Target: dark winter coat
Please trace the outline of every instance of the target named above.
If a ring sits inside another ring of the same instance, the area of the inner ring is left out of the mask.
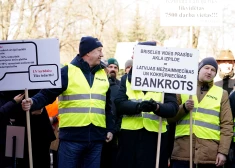
[[[113,122],[113,117],[111,109],[112,104],[110,98],[110,89],[109,89],[106,94],[106,105],[105,109],[106,115],[106,126],[107,128],[98,127],[91,124],[87,126],[79,127],[68,127],[60,128],[60,131],[59,138],[63,140],[74,141],[105,141],[107,132],[113,132],[114,123]],[[51,103],[62,93],[67,89],[68,85],[68,66],[64,66],[61,70],[61,72],[62,88],[50,89],[45,89],[41,90],[38,94],[33,97],[32,98],[34,103],[33,104],[32,108],[34,109],[38,109]],[[72,61],[71,64],[75,66],[80,68],[84,75],[90,87],[92,87],[95,73],[99,70],[102,69],[102,65],[98,65],[92,68],[90,68],[89,64],[82,59],[78,54]],[[72,77],[76,77],[76,73],[75,75]]]

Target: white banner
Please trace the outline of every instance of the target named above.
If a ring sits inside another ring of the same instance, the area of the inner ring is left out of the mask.
[[[160,25],[163,26],[222,26],[223,22],[223,2],[225,1],[219,0],[162,0],[162,2],[160,8]]]
[[[0,90],[24,90],[25,88],[30,89],[55,88],[60,88],[61,86],[60,64],[59,47],[59,43],[58,39],[41,39],[39,40],[24,40],[12,41],[14,40],[6,41],[0,41]]]
[[[197,83],[198,67],[199,55],[199,51],[195,49],[170,48],[154,46],[137,45],[134,50],[134,55],[132,71],[132,78],[131,85],[133,90],[153,91],[160,92],[171,93],[196,95]]]

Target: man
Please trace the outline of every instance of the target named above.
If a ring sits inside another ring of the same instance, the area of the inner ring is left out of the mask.
[[[175,139],[174,147],[172,155],[173,164],[173,168],[189,168],[190,148],[189,149],[190,139],[190,127],[189,123],[190,119],[190,114],[189,113],[192,109],[193,125],[193,149],[193,157],[194,167],[197,163],[197,168],[211,168],[222,167],[226,161],[226,156],[228,153],[231,141],[233,134],[232,127],[233,129],[232,115],[228,98],[228,93],[220,87],[213,85],[213,80],[216,75],[218,67],[216,60],[212,57],[208,57],[199,62],[198,75],[197,95],[194,95],[192,99],[189,99],[189,95],[177,95],[178,97],[179,104],[182,104],[178,113],[174,120],[178,121],[176,128]]]
[[[131,90],[131,84],[132,68],[127,75],[126,73],[121,79],[121,85],[117,96],[114,101],[116,106],[118,115],[123,115],[120,134],[118,143],[119,147],[117,159],[117,168],[155,168],[156,160],[157,142],[158,136],[159,120],[159,116],[166,118],[170,117],[174,117],[177,112],[178,108],[177,102],[175,94],[170,94],[166,93],[164,97],[164,103],[156,103],[161,101],[162,93],[154,92]],[[168,168],[167,144],[167,140],[166,129],[167,121],[163,118],[162,131],[162,136],[159,168]],[[138,43],[138,45],[146,45],[155,46],[157,45],[155,41],[145,42]]]
[[[107,65],[103,64],[107,69],[108,79],[110,84],[111,96],[112,106],[112,110],[114,115],[114,119],[113,119],[115,123],[114,134],[112,141],[107,143],[104,143],[101,156],[101,168],[114,168],[116,163],[117,147],[118,142],[117,141],[117,133],[119,132],[120,128],[121,117],[117,118],[115,105],[114,105],[113,101],[117,94],[120,87],[120,81],[116,78],[119,70],[119,65],[116,59],[112,58],[111,58],[107,60]]]
[[[110,79],[118,85],[120,85],[120,80],[117,79],[117,77],[119,70],[119,65],[116,59],[115,58],[111,58],[107,60],[108,64],[107,70],[108,68],[108,74],[110,78],[108,79]]]
[[[50,103],[52,103],[60,94],[59,101],[59,127],[60,131],[59,135],[60,143],[58,151],[58,168],[75,168],[79,167],[84,168],[100,168],[100,158],[103,142],[105,139],[107,143],[112,140],[113,125],[111,107],[109,83],[105,72],[100,64],[101,58],[103,57],[102,50],[102,43],[96,38],[88,36],[83,38],[82,36],[79,47],[79,54],[73,59],[71,63],[65,66],[61,70],[62,88],[54,89],[47,89],[41,90],[39,94],[22,102],[22,106],[24,110],[28,110],[32,104],[32,109],[37,109]]]
[[[233,89],[235,83],[234,66],[235,60],[232,51],[228,50],[222,50],[216,59],[219,68],[218,73],[215,79],[215,85],[222,87],[225,90],[230,94]]]
[[[125,74],[128,74],[133,64],[133,60],[131,59],[132,60],[127,60],[125,64]]]

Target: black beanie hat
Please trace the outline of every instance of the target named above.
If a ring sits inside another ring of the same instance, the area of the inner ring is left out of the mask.
[[[157,45],[156,41],[146,41],[144,42],[140,42],[136,45],[143,45],[156,46]]]
[[[79,49],[79,53],[81,57],[82,57],[93,50],[99,47],[103,47],[102,43],[96,38],[89,36],[85,36],[87,37],[82,37],[80,42]]]
[[[218,65],[216,61],[213,57],[209,57],[205,58],[202,60],[201,61],[199,64],[198,71],[199,72],[202,67],[206,65],[210,65],[214,67],[216,69],[216,73],[217,73],[218,67]]]

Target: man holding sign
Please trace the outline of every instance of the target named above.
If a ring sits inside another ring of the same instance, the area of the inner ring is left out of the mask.
[[[22,106],[24,110],[28,110],[32,104],[33,109],[38,109],[52,102],[60,95],[59,100],[59,127],[60,131],[59,136],[60,142],[58,152],[58,157],[59,161],[58,166],[60,168],[75,168],[79,167],[84,168],[100,168],[100,158],[103,142],[110,142],[112,139],[113,126],[111,106],[109,82],[106,74],[100,63],[102,56],[103,58],[102,47],[103,47],[100,41],[96,38],[88,36],[86,37],[82,37],[79,48],[79,53],[72,62],[61,69],[62,84],[62,88],[54,89],[47,89],[43,90],[38,94],[30,99],[23,100]]]
[[[156,156],[159,127],[159,116],[166,118],[173,117],[177,114],[178,106],[175,94],[170,94],[166,93],[164,97],[164,103],[160,103],[162,98],[163,94],[159,92],[142,91],[136,90],[131,89],[132,68],[128,74],[124,75],[121,79],[121,84],[119,92],[115,100],[115,103],[117,110],[118,115],[123,115],[119,140],[119,149],[117,159],[117,168],[155,168],[156,160]],[[162,130],[162,138],[160,158],[159,168],[168,168],[167,143],[167,121],[163,119]],[[157,45],[155,41],[151,42],[143,42],[137,44],[139,45],[146,45],[155,46]]]
[[[189,163],[190,147],[189,149],[190,133],[190,110],[192,113],[193,127],[192,131],[193,135],[192,146],[194,167],[197,163],[197,168],[211,168],[222,167],[226,161],[226,156],[228,153],[231,141],[233,134],[233,126],[232,115],[228,98],[228,92],[219,87],[213,85],[213,80],[216,75],[218,68],[216,61],[213,57],[208,57],[199,62],[198,76],[197,95],[193,96],[192,99],[189,99],[189,95],[183,94],[179,95],[178,99],[181,105],[179,111],[177,115],[174,119],[178,121],[176,129],[174,148],[172,156],[173,162],[173,168],[189,168]]]

